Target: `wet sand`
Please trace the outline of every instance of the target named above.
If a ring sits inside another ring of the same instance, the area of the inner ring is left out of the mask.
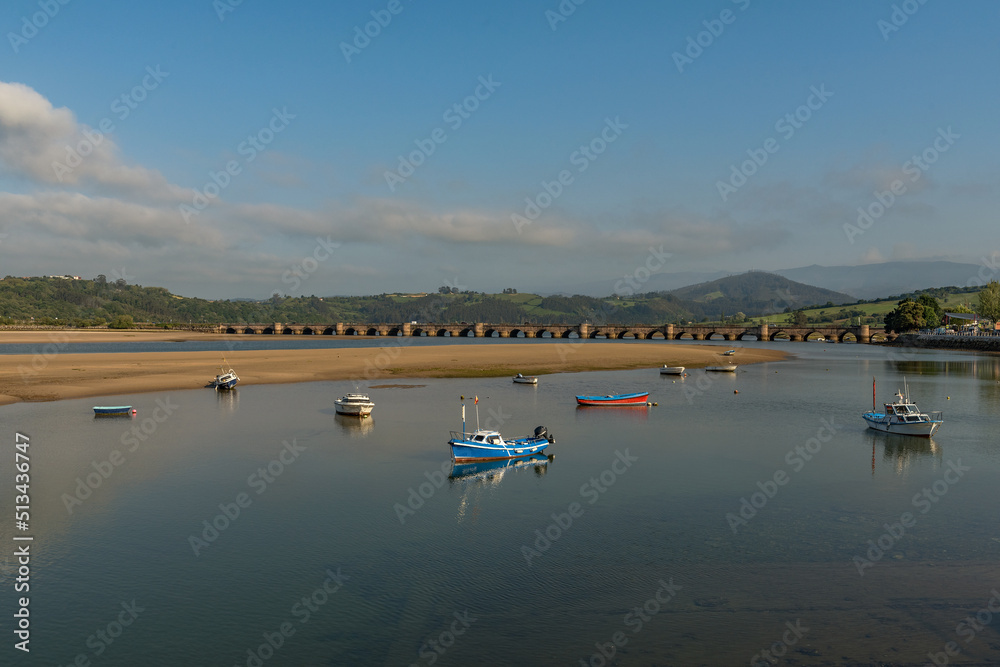
[[[241,385],[340,380],[384,382],[399,378],[444,377],[491,377],[517,374],[542,375],[551,373],[654,368],[664,364],[698,368],[723,362],[745,364],[784,360],[789,356],[783,351],[740,348],[734,358],[720,357],[720,346],[570,340],[534,345],[511,344],[410,346],[408,338],[388,339],[369,339],[371,347],[295,350],[235,351],[224,354],[241,379]],[[219,373],[220,352],[191,352],[122,353],[30,355],[0,355],[0,405],[23,401],[46,401],[97,396],[203,388]],[[0,343],[117,342],[164,340],[226,340],[234,336],[185,332],[99,332],[0,332]]]

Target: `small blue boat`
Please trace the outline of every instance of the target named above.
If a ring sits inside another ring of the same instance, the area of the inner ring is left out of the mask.
[[[127,416],[133,414],[132,406],[94,406],[93,409],[96,416]]]
[[[510,440],[505,440],[498,431],[481,429],[471,433],[451,431],[450,443],[453,463],[466,463],[480,461],[495,461],[530,456],[544,451],[554,440],[544,426],[538,426],[532,436]]]

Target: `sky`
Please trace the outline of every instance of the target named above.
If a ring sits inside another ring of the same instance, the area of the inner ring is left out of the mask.
[[[846,0],[807,2],[732,0],[685,2],[582,0],[265,2],[261,0],[173,0],[169,3],[77,0],[7,0],[0,11],[0,266],[3,275],[99,275],[203,298],[265,298],[273,294],[324,296],[433,291],[444,285],[477,291],[572,292],[575,284],[605,282],[610,295],[626,276],[639,289],[652,273],[776,270],[812,265],[852,265],[904,259],[942,259],[974,263],[1000,248],[997,229],[1000,86],[1000,4],[988,2]]]

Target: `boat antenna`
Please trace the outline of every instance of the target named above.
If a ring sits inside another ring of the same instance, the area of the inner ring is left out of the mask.
[[[462,398],[462,418],[463,426],[462,428],[463,438],[466,432],[465,417],[465,410],[464,395]]]
[[[478,398],[477,394],[474,398],[474,404],[476,409],[477,425],[477,431],[480,430],[479,420],[478,405]]]

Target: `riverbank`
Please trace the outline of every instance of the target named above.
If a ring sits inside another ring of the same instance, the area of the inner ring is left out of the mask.
[[[1000,336],[973,336],[951,335],[901,334],[889,345],[893,347],[913,347],[927,349],[940,349],[963,350],[982,352],[1000,352]]]
[[[403,378],[442,377],[491,377],[522,374],[541,375],[554,373],[654,368],[664,364],[699,368],[721,362],[719,346],[660,344],[654,342],[560,341],[536,345],[491,344],[469,345],[408,346],[404,338],[384,342],[373,338],[371,347],[289,350],[232,351],[225,356],[240,377],[242,385],[348,380],[364,383]],[[40,355],[0,355],[0,405],[24,401],[50,401],[75,398],[190,389],[206,386],[219,371],[219,352],[146,352],[142,353],[56,354],[46,358]],[[742,365],[787,359],[789,355],[783,351],[740,348],[732,362]],[[98,340],[74,338],[74,342],[114,342],[134,340],[178,340],[174,338],[148,338],[146,333],[138,333],[140,337]],[[28,340],[9,340],[7,335],[0,336],[0,342],[52,343],[47,333]],[[214,340],[216,335],[193,334],[184,340]],[[218,339],[229,339],[233,336],[218,335]]]

